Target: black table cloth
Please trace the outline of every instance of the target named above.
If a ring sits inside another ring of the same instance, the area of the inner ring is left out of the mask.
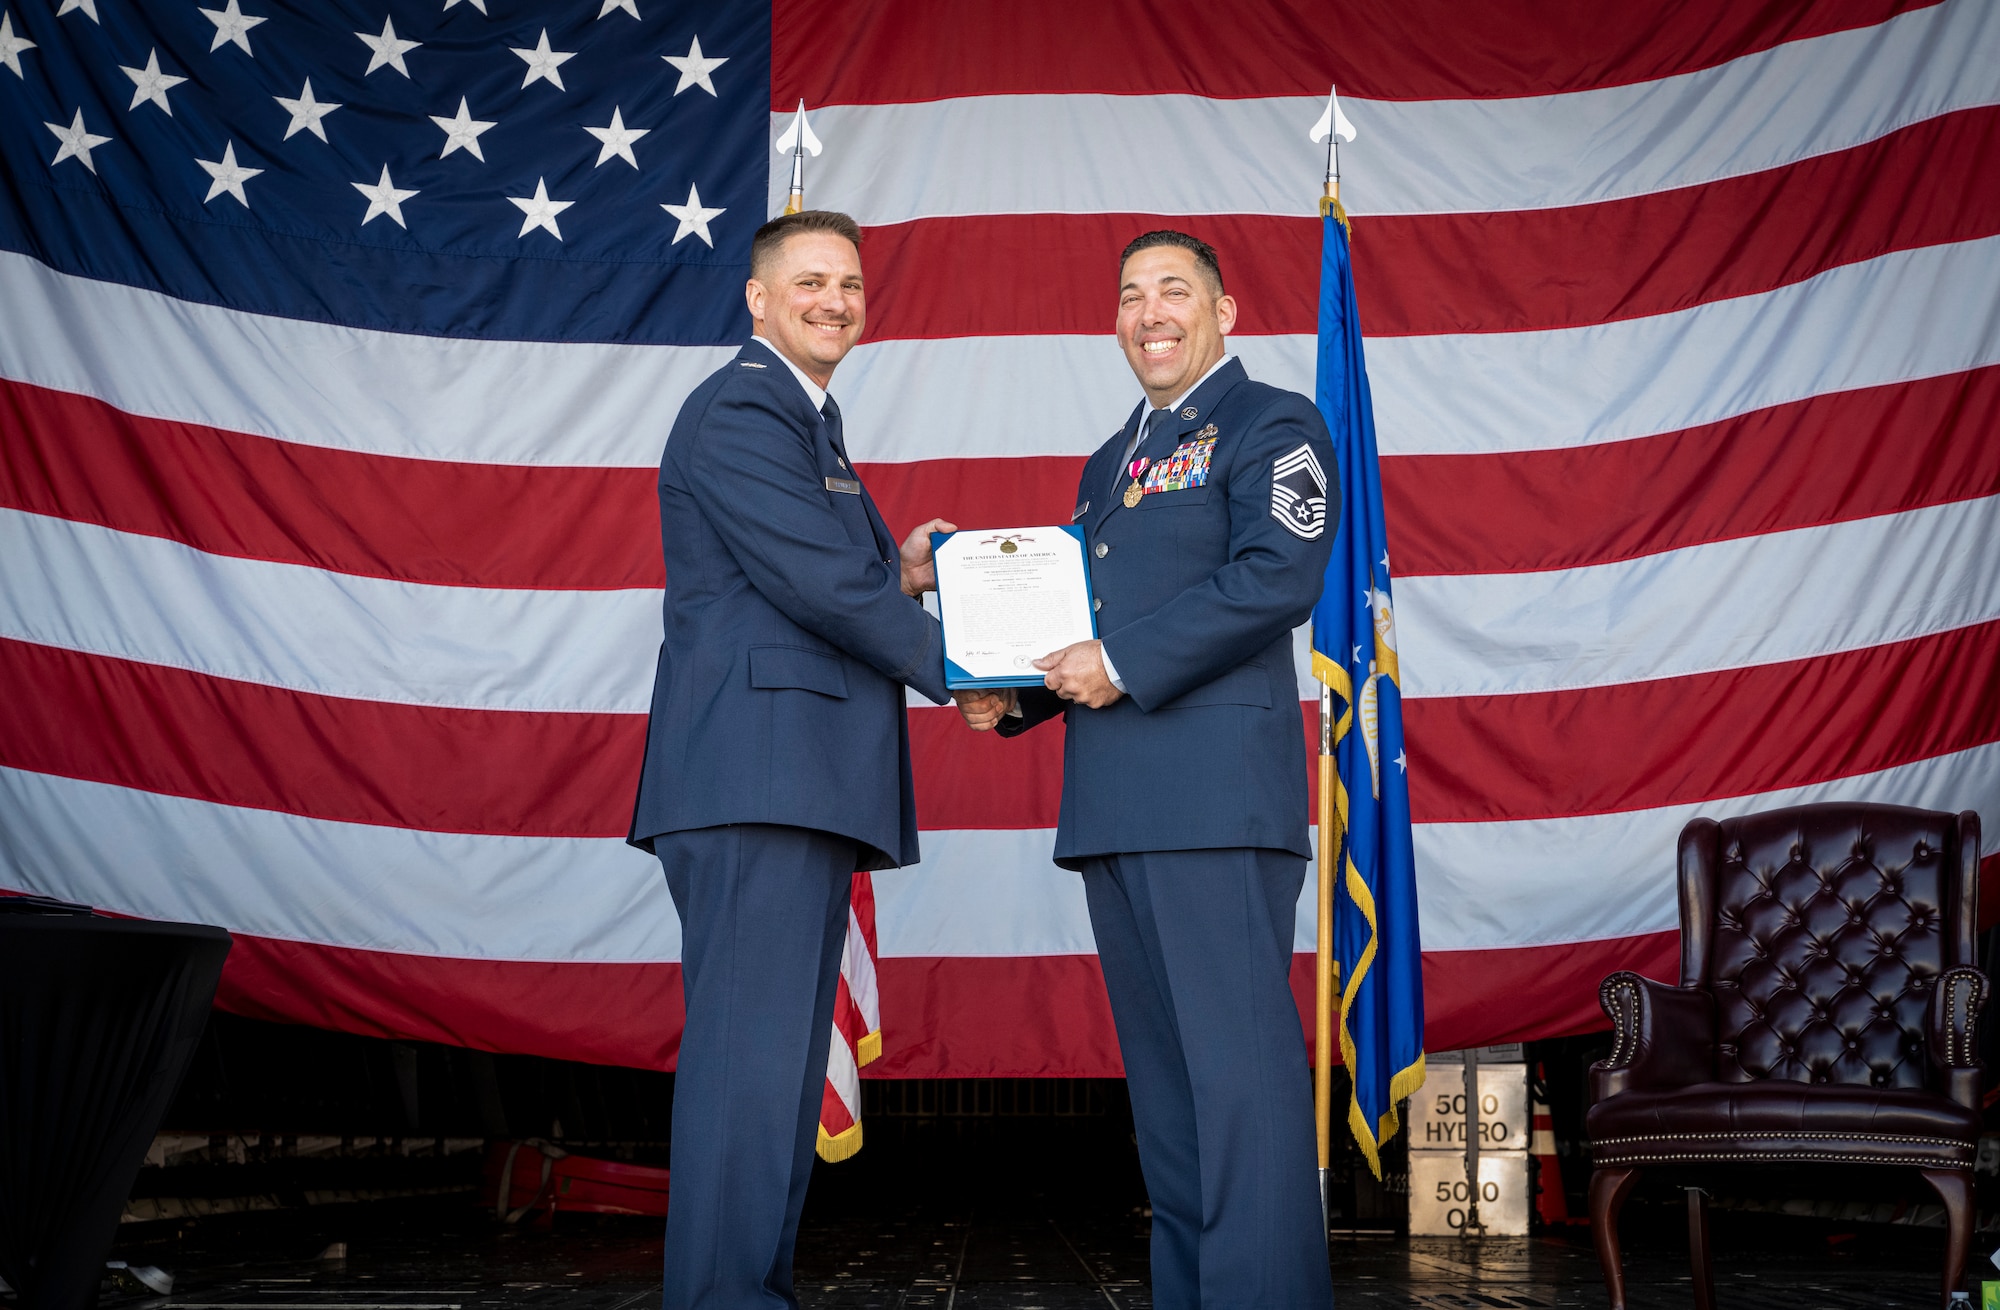
[[[210,926],[117,919],[0,899],[0,1276],[20,1293],[22,1310],[85,1310],[94,1304],[123,1208],[143,1159],[197,1046],[230,945],[228,933]]]

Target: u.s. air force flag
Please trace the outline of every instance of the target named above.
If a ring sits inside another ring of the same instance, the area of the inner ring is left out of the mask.
[[[1399,1129],[1398,1106],[1424,1079],[1422,973],[1396,633],[1374,424],[1346,232],[1338,212],[1324,217],[1316,398],[1336,449],[1342,510],[1320,600],[1313,613],[1313,670],[1335,695],[1338,830],[1320,839],[1345,842],[1336,852],[1333,946],[1339,990],[1338,1041],[1353,1087],[1348,1123],[1378,1177],[1379,1146]]]

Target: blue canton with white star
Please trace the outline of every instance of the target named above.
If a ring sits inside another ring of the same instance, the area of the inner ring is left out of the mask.
[[[0,0],[0,248],[30,255],[62,271],[260,313],[423,334],[537,340],[733,345],[749,333],[742,295],[752,233],[768,215],[770,7],[727,0],[365,0]]]

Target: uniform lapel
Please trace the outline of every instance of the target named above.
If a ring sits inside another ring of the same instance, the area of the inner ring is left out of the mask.
[[[830,421],[824,414],[817,414],[820,432],[831,448],[846,476],[853,479],[861,488],[861,499],[876,542],[885,559],[894,559],[899,555],[894,538],[867,488],[846,452],[841,422],[834,420]]]
[[[1142,400],[1114,437],[1087,466],[1082,483],[1085,495],[1091,503],[1084,520],[1093,534],[1120,504],[1120,496],[1129,479],[1122,474],[1123,452],[1131,440],[1136,427],[1143,423],[1148,407]],[[1114,478],[1113,470],[1118,470],[1118,476]]]

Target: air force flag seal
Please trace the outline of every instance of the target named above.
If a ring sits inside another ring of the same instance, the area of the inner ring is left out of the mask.
[[[1310,447],[1303,444],[1274,461],[1272,472],[1271,514],[1296,536],[1306,540],[1316,540],[1325,530],[1327,515],[1325,475]]]

